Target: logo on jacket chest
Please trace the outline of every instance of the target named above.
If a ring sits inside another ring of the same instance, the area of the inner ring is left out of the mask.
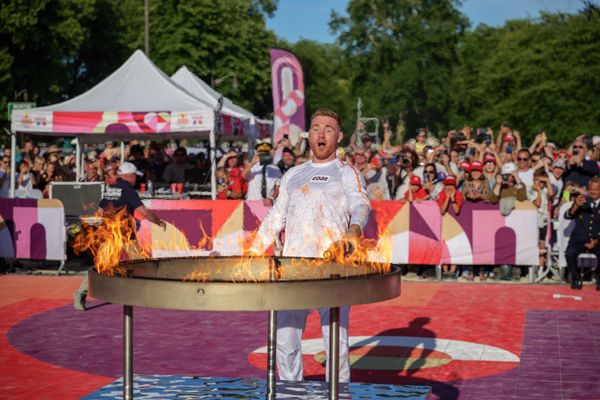
[[[330,176],[326,175],[316,175],[312,177],[311,178],[309,182],[312,183],[328,183],[330,179]]]

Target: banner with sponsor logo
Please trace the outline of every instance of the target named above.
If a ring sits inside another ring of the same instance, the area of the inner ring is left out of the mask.
[[[274,142],[281,140],[284,134],[294,135],[305,130],[304,84],[302,67],[299,61],[292,53],[278,49],[270,49],[272,86],[273,107],[274,113]]]
[[[66,239],[65,216],[63,205],[58,199],[14,199],[0,198],[0,258],[11,258],[41,260],[66,260]]]
[[[396,201],[371,201],[371,217],[364,230],[365,239],[377,240],[386,234],[392,241],[391,261],[396,264],[419,264],[430,265],[445,264],[478,265],[510,264],[517,265],[534,265],[538,263],[538,231],[535,207],[529,202],[518,202],[515,210],[507,217],[500,215],[497,205],[479,204],[465,202],[459,215],[449,212],[442,216],[436,202],[424,202],[412,205]],[[153,257],[194,256],[203,256],[217,253],[221,255],[241,255],[245,237],[259,227],[269,210],[261,201],[207,200],[149,200],[144,203],[169,224],[166,231],[146,221],[142,222],[138,237],[142,244],[151,248]]]
[[[31,132],[53,134],[125,134],[185,132],[210,131],[214,125],[214,112],[210,110],[186,111],[165,111],[131,112],[108,111],[102,112],[65,112],[39,111],[35,109],[29,110],[14,110],[12,114],[12,130],[16,132]]]

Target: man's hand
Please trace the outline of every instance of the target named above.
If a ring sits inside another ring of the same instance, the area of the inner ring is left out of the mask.
[[[592,240],[584,245],[586,249],[591,250],[598,244],[598,240],[596,239],[592,239]]]
[[[336,241],[331,244],[327,250],[323,253],[323,257],[327,260],[332,261],[341,258],[345,258],[351,255],[354,251],[356,247],[356,240],[351,240],[346,238],[342,238],[341,240]]]
[[[156,224],[160,227],[165,231],[166,231],[166,229],[167,225],[165,221],[161,220],[159,220]]]
[[[362,230],[359,225],[353,224],[349,228],[346,234],[340,240],[336,241],[330,245],[328,249],[323,253],[323,257],[328,260],[334,260],[340,256],[340,255],[345,258],[351,255],[357,247],[359,240],[362,235]]]

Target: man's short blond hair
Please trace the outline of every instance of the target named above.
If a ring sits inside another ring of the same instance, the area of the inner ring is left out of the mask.
[[[312,114],[311,121],[316,117],[320,116],[324,116],[332,118],[336,120],[338,124],[338,127],[341,131],[341,119],[337,113],[332,110],[325,108],[319,108]]]

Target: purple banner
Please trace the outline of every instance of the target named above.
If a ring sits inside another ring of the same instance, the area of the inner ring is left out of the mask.
[[[272,84],[272,89],[274,116],[274,141],[275,143],[282,138],[285,133],[294,137],[298,133],[305,130],[304,84],[302,66],[296,57],[289,52],[278,49],[270,49]]]

